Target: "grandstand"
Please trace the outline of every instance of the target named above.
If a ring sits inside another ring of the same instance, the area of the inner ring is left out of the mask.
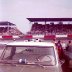
[[[28,31],[28,34],[36,35],[34,34],[38,35],[36,34],[40,35],[39,34],[45,35],[43,34],[48,35],[62,35],[66,34],[67,35],[72,34],[72,25],[71,21],[72,23],[72,18],[26,18],[33,24],[31,29],[29,33]],[[46,24],[41,24],[41,22],[44,22]]]
[[[7,21],[2,21],[4,22],[0,22],[0,34],[1,36],[6,35],[12,35],[10,36],[15,35],[23,35],[23,33],[18,30],[15,24],[11,23]]]
[[[28,31],[26,35],[21,32],[17,29],[16,25],[12,23],[5,21],[7,22],[0,22],[0,39],[20,39],[18,38],[22,39],[20,38],[25,39],[30,39],[34,38],[37,39],[35,38],[48,39],[72,39],[72,25],[71,21],[72,23],[72,18],[27,18],[30,22],[31,24],[32,22],[32,26],[30,31],[29,32]]]

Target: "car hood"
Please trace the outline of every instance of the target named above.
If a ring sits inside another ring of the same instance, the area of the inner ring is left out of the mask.
[[[33,65],[35,66],[31,65],[0,65],[0,72],[62,72],[61,68],[53,67],[55,66],[44,67]]]

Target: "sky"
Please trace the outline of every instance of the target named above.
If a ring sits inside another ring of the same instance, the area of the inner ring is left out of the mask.
[[[28,17],[32,18],[30,17],[37,18],[53,18],[57,17],[55,18],[60,17],[68,17],[72,18],[72,0],[0,0],[0,21],[9,21],[17,25],[18,29],[24,33],[28,32],[30,29],[32,24],[30,24],[30,22],[25,18],[30,18]]]

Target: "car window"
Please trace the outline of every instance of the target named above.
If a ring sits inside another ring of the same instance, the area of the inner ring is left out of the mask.
[[[0,59],[2,59],[5,53],[4,52],[6,48],[6,46],[4,45],[0,45]]]
[[[45,47],[41,46],[43,47],[39,46],[22,46],[24,47],[18,46],[20,47],[17,46],[13,47],[15,46],[11,47],[6,47],[5,54],[3,58],[3,60],[8,60],[15,61],[19,62],[18,61],[22,62],[20,61],[26,61],[27,64],[36,64],[49,65],[55,65],[55,57],[54,48],[52,47]]]

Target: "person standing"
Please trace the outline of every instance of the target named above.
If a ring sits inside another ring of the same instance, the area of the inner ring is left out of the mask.
[[[69,56],[71,56],[72,50],[72,42],[70,41],[69,41],[66,47],[65,56],[64,55],[65,62],[68,66],[70,58]]]
[[[59,59],[63,59],[63,50],[60,39],[56,44],[57,49],[58,51]]]
[[[72,47],[71,42],[72,41],[69,41],[66,47],[66,51],[70,51]]]

